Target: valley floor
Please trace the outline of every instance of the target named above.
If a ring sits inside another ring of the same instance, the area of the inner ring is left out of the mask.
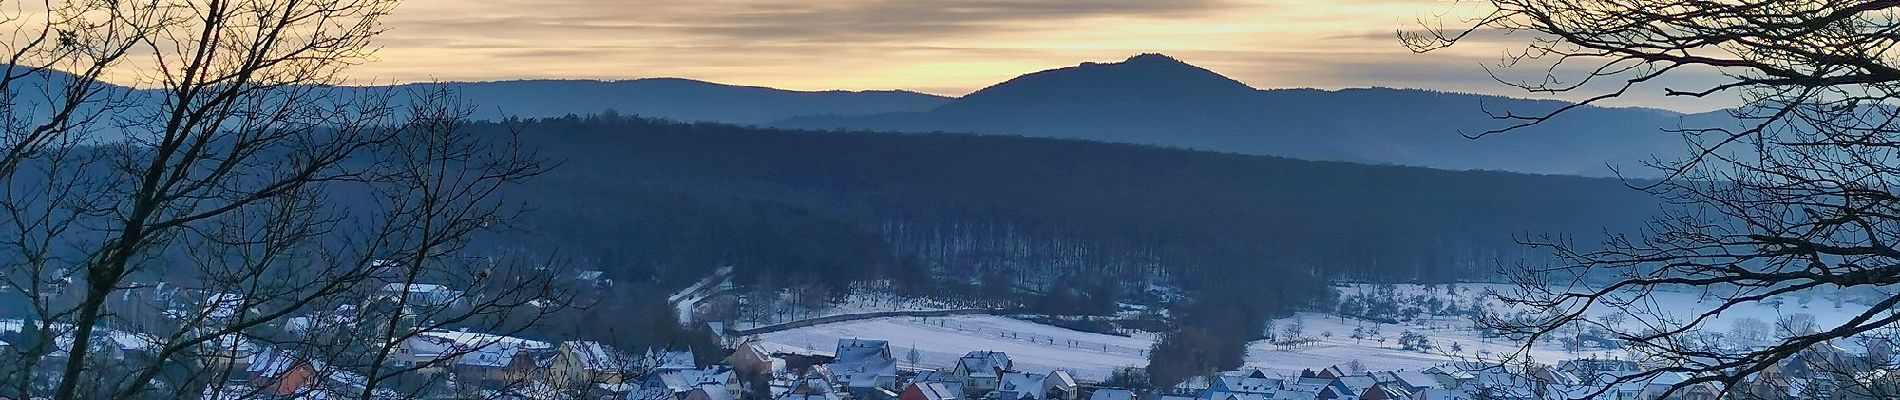
[[[978,349],[1008,353],[1021,371],[1067,370],[1082,380],[1102,380],[1121,367],[1144,367],[1157,336],[1139,331],[1128,337],[1078,331],[1001,316],[966,315],[930,318],[900,317],[848,321],[768,333],[760,336],[769,351],[829,355],[839,339],[888,339],[898,360],[911,368],[930,369],[950,366],[961,355]],[[1429,317],[1403,323],[1385,324],[1324,313],[1305,312],[1273,321],[1276,330],[1298,322],[1310,343],[1288,348],[1264,341],[1250,342],[1245,366],[1281,375],[1296,375],[1302,370],[1359,362],[1368,368],[1386,370],[1419,370],[1450,361],[1523,357],[1518,343],[1482,336],[1465,317]],[[1765,305],[1743,305],[1723,314],[1708,326],[1724,330],[1732,321],[1746,318],[1773,322],[1778,316],[1796,313],[1813,314],[1820,323],[1835,323],[1867,310],[1866,306],[1849,303],[1839,308],[1819,302],[1806,307],[1790,304],[1778,308]],[[1660,314],[1676,319],[1708,305],[1699,292],[1657,292],[1646,302]],[[1621,356],[1620,351],[1597,348],[1569,351],[1556,343],[1537,343],[1528,355],[1537,362],[1549,363],[1578,358],[1607,358]],[[1397,340],[1407,330],[1424,336],[1438,348],[1427,352],[1402,349]],[[1480,290],[1509,290],[1503,285],[1461,284],[1466,298],[1475,298]],[[1425,290],[1423,285],[1398,285],[1400,293],[1407,295]],[[917,365],[909,365],[908,354],[915,349]],[[1355,329],[1366,333],[1363,338],[1352,338]]]
[[[1145,367],[1156,336],[1140,331],[1129,337],[1083,332],[1001,316],[974,315],[931,318],[889,318],[854,321],[789,330],[761,335],[769,351],[811,354],[830,354],[838,339],[887,339],[901,363],[913,347],[919,355],[915,368],[930,369],[951,366],[961,355],[974,350],[1002,351],[1010,355],[1020,371],[1068,370],[1081,380],[1102,380],[1121,367]],[[1313,369],[1359,361],[1370,367],[1398,370],[1417,370],[1465,357],[1478,357],[1481,349],[1489,356],[1515,350],[1511,343],[1481,341],[1473,331],[1448,329],[1428,332],[1426,326],[1410,326],[1439,342],[1459,341],[1466,351],[1456,356],[1439,352],[1426,353],[1399,349],[1395,339],[1408,326],[1388,325],[1381,329],[1392,337],[1383,343],[1346,337],[1359,320],[1342,321],[1335,315],[1305,313],[1276,321],[1277,325],[1300,319],[1314,335],[1331,329],[1335,335],[1298,348],[1282,349],[1263,340],[1251,343],[1248,350],[1245,366],[1264,370],[1271,374],[1297,375],[1302,369]],[[1536,359],[1553,361],[1591,355],[1566,353],[1552,345],[1540,345],[1534,352]]]
[[[1103,380],[1115,369],[1126,367],[1144,367],[1147,363],[1147,353],[1155,340],[1152,335],[1140,334],[1130,337],[1082,332],[1000,316],[969,315],[931,318],[902,317],[852,321],[769,333],[761,336],[769,351],[829,355],[839,339],[859,338],[888,340],[897,359],[908,367],[933,369],[949,366],[966,353],[975,350],[1001,351],[1009,354],[1019,370],[1029,371],[1068,370],[1081,380]],[[918,362],[910,366],[908,354],[912,349],[916,350]]]

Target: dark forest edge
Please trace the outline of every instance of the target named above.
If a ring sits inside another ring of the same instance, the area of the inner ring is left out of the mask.
[[[1157,361],[1156,381],[1180,378],[1165,371],[1209,371],[1236,366],[1246,341],[1258,338],[1265,320],[1331,299],[1330,282],[1445,282],[1492,280],[1501,260],[1542,259],[1514,239],[1545,232],[1625,231],[1638,226],[1658,202],[1614,179],[1364,165],[1049,138],[771,129],[623,116],[609,111],[600,115],[474,123],[468,131],[480,134],[520,133],[524,146],[561,165],[507,194],[532,208],[511,230],[488,238],[493,248],[530,253],[558,252],[580,269],[600,270],[616,282],[613,294],[555,327],[587,326],[583,338],[648,331],[654,346],[686,341],[704,326],[655,328],[673,318],[662,294],[696,282],[713,266],[733,266],[733,289],[749,298],[788,297],[815,309],[850,294],[855,283],[874,282],[895,296],[930,297],[983,307],[1021,307],[1036,313],[1109,315],[1130,304],[1169,309],[1174,329],[1160,345],[1197,351],[1155,351],[1188,359]],[[582,315],[638,315],[626,326],[596,323]],[[1152,320],[1125,322],[1152,328]]]

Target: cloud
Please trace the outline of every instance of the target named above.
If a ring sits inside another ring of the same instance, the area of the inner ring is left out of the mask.
[[[1223,0],[1084,0],[1062,1],[970,0],[909,1],[905,0],[788,1],[784,0],[737,1],[658,0],[635,3],[562,0],[523,2],[496,0],[471,0],[448,5],[438,1],[413,2],[404,7],[430,9],[426,11],[405,11],[396,18],[405,28],[424,34],[455,36],[485,36],[504,33],[560,40],[589,39],[589,35],[628,34],[684,40],[740,40],[779,43],[877,43],[923,37],[1007,31],[1068,20],[1106,16],[1175,17],[1186,18],[1236,5]],[[458,9],[464,12],[431,12],[437,9]]]
[[[379,38],[378,60],[351,71],[358,78],[380,81],[481,80],[540,78],[620,79],[667,76],[792,89],[904,89],[957,96],[1021,74],[1080,63],[1117,61],[1137,53],[1164,52],[1261,88],[1388,86],[1523,95],[1493,81],[1481,66],[1496,63],[1502,53],[1531,41],[1531,36],[1484,29],[1457,47],[1418,56],[1399,44],[1396,31],[1418,28],[1420,19],[1450,18],[1440,0],[708,0],[409,0],[385,21],[389,32]]]

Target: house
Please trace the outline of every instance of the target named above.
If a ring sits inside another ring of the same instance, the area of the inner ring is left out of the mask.
[[[1314,376],[1315,377],[1326,379],[1333,379],[1353,374],[1348,369],[1335,365],[1328,367],[1316,372]]]
[[[448,338],[428,335],[414,335],[397,343],[389,357],[390,363],[396,366],[405,367],[411,367],[429,364],[445,367],[453,362],[458,355],[456,343]]]
[[[1284,383],[1284,379],[1267,377],[1263,371],[1257,370],[1223,372],[1209,381],[1209,386],[1198,398],[1202,400],[1225,400],[1229,399],[1252,400],[1264,400],[1271,399]]]
[[[1343,376],[1335,378],[1315,396],[1319,400],[1348,400],[1360,398],[1367,391],[1373,388],[1379,382],[1369,375],[1360,375],[1358,376]]]
[[[1049,373],[1044,380],[1044,399],[1051,400],[1079,400],[1080,384],[1070,373],[1064,370],[1056,370]]]
[[[835,360],[827,367],[835,382],[856,396],[871,396],[875,390],[896,391],[897,364],[886,341],[880,340],[848,339],[840,339],[835,354]]]
[[[1001,376],[1007,371],[1013,370],[1013,362],[1006,353],[994,351],[972,351],[961,357],[950,372],[961,385],[964,394],[972,398],[979,398],[996,389],[1000,382]]]
[[[1044,400],[1042,391],[1044,374],[1017,372],[1006,372],[1000,377],[998,388],[985,395],[985,399],[1000,400]]]
[[[455,290],[443,285],[419,283],[391,283],[385,285],[378,291],[378,295],[385,299],[394,300],[401,299],[404,304],[415,307],[440,308],[451,305],[463,298],[463,292]]]
[[[986,395],[984,398],[998,400],[1077,400],[1079,396],[1079,385],[1067,371],[1057,370],[1046,374],[1015,372],[1006,372],[1001,378],[997,389]]]
[[[929,370],[920,372],[911,379],[911,382],[931,382],[944,383],[951,386],[957,386],[960,391],[963,386],[961,382],[951,371],[939,369],[940,370]]]
[[[455,331],[428,331],[418,335],[448,340],[455,361],[450,368],[460,381],[485,383],[492,387],[503,386],[509,383],[525,382],[551,368],[556,355],[556,348],[549,343],[507,336]]]
[[[1663,393],[1669,393],[1668,399],[1677,400],[1711,400],[1722,397],[1721,392],[1713,383],[1706,383],[1696,384],[1677,389],[1671,394],[1670,389],[1689,380],[1691,376],[1678,372],[1662,372],[1645,381],[1631,383],[1641,385],[1640,389],[1628,390],[1639,394],[1635,396],[1645,400],[1663,398]],[[1852,384],[1851,387],[1866,387],[1861,384]]]
[[[689,348],[676,350],[670,349],[657,349],[649,348],[641,360],[641,365],[647,369],[657,371],[680,370],[689,370],[698,369],[694,352]]]
[[[1474,400],[1470,394],[1462,390],[1438,388],[1432,388],[1414,392],[1409,399],[1412,400]]]
[[[221,395],[244,394],[241,398],[319,399],[339,397],[338,393],[362,393],[368,386],[368,380],[361,374],[329,366],[321,360],[294,352],[270,347],[263,347],[248,362],[246,370],[239,375],[247,385],[227,385],[216,390],[223,391]],[[398,398],[399,393],[391,389],[379,388],[371,391],[372,398]]]
[[[1598,359],[1574,359],[1561,362],[1556,366],[1557,370],[1564,372],[1579,379],[1584,385],[1599,385],[1614,381],[1621,377],[1639,375],[1643,370],[1635,361]]]
[[[677,396],[681,396],[701,386],[715,385],[725,387],[729,392],[736,393],[738,389],[738,381],[733,371],[722,366],[712,366],[704,369],[659,371],[648,376],[641,386],[644,388],[662,390]]]
[[[290,396],[308,393],[316,388],[317,365],[311,360],[284,351],[273,349],[266,349],[254,357],[245,370],[247,378],[259,394],[271,396]]]
[[[1794,397],[1796,377],[1785,369],[1788,362],[1771,364],[1758,373],[1750,377],[1735,389],[1741,395],[1758,398],[1771,398],[1783,396]]]
[[[1381,371],[1369,373],[1378,383],[1383,384],[1391,383],[1409,393],[1431,388],[1445,388],[1444,383],[1428,374],[1418,371]]]
[[[696,387],[685,394],[681,400],[736,400],[733,392],[723,385],[704,385]]]
[[[810,370],[817,366],[826,365],[830,364],[835,361],[835,357],[825,355],[792,353],[786,352],[773,352],[772,357],[778,360],[782,365],[783,370],[801,372]]]
[[[1280,389],[1274,393],[1274,400],[1313,400],[1318,398],[1320,392],[1332,383],[1333,380],[1314,377],[1303,377],[1283,382]]]
[[[954,400],[961,399],[962,395],[956,386],[942,382],[932,382],[927,381],[912,383],[898,395],[898,400]]]
[[[1089,400],[1135,400],[1134,392],[1126,389],[1106,388],[1095,390],[1091,395]]]
[[[228,293],[213,293],[206,296],[203,302],[199,304],[200,316],[212,322],[223,323],[234,320],[241,316],[248,310],[247,301],[244,295]]]
[[[842,397],[830,392],[820,393],[802,393],[788,392],[774,397],[774,400],[842,400]]]
[[[554,376],[561,377],[571,383],[602,384],[618,384],[623,382],[636,367],[634,359],[623,354],[596,341],[567,341],[560,344],[556,350],[557,361],[552,364]]]
[[[756,376],[769,373],[774,369],[773,356],[763,349],[761,344],[755,339],[751,339],[737,346],[732,353],[725,360],[726,364],[731,365],[735,371],[744,376]]]
[[[832,391],[830,385],[826,383],[828,379],[814,371],[807,373],[783,391],[774,395],[774,400],[840,400],[841,398],[836,392]]]
[[[212,340],[199,344],[197,356],[203,368],[210,370],[241,371],[248,370],[251,362],[263,349],[250,341],[237,334],[227,334],[214,337]]]
[[[601,287],[612,286],[613,280],[604,278],[605,273],[601,270],[582,270],[576,272],[574,275],[575,280],[586,283],[594,287]]]
[[[1411,398],[1413,391],[1402,383],[1397,381],[1392,381],[1388,382],[1381,382],[1375,383],[1372,387],[1365,390],[1358,398],[1360,400],[1406,400]]]

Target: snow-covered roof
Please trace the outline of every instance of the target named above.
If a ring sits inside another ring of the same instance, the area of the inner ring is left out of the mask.
[[[246,301],[244,295],[232,293],[215,293],[207,297],[202,307],[205,317],[213,319],[230,319],[240,314]]]
[[[631,360],[623,354],[595,341],[568,341],[560,344],[574,359],[580,368],[591,371],[620,371],[631,366]]]
[[[1232,371],[1219,374],[1210,385],[1210,391],[1237,393],[1270,394],[1280,388],[1285,381],[1282,379],[1265,377],[1263,372],[1258,370]]]
[[[1065,370],[1056,370],[1049,373],[1045,378],[1044,388],[1061,388],[1064,390],[1072,391],[1080,385],[1071,374]]]
[[[1422,372],[1416,371],[1382,371],[1374,373],[1374,377],[1381,383],[1388,382],[1395,382],[1403,385],[1408,390],[1421,388],[1438,387],[1443,387],[1437,380]]]
[[[697,368],[695,355],[690,348],[686,348],[678,350],[649,348],[642,360],[648,368],[659,370],[691,370]]]
[[[958,365],[966,375],[974,377],[997,377],[997,371],[1010,369],[1011,364],[1009,357],[1006,353],[998,351],[971,351],[959,359]]]
[[[665,371],[655,374],[649,378],[644,387],[655,389],[663,389],[672,393],[683,393],[692,390],[696,387],[707,385],[726,385],[734,382],[734,373],[728,369],[713,367],[705,369],[681,370],[673,370]]]
[[[837,349],[834,356],[837,363],[858,363],[867,361],[894,360],[888,346],[888,342],[883,340],[853,339],[839,339]]]
[[[463,353],[457,360],[458,364],[463,365],[492,368],[505,367],[522,351],[543,351],[552,350],[553,346],[545,342],[507,336],[470,332],[448,331],[428,331],[419,335],[444,339],[450,341],[454,352]]]
[[[835,393],[830,392],[816,393],[801,393],[788,391],[775,398],[775,400],[840,400],[841,398]]]
[[[1348,394],[1355,396],[1359,396],[1366,390],[1371,388],[1379,382],[1370,376],[1361,376],[1344,376],[1335,378],[1333,386],[1348,390]]]
[[[1113,389],[1105,388],[1096,390],[1091,396],[1089,400],[1134,400],[1134,393],[1126,389]]]
[[[444,285],[420,283],[390,283],[381,288],[382,293],[394,295],[402,295],[410,301],[426,306],[441,306],[449,304],[462,297],[464,293]]]
[[[475,332],[435,330],[421,333],[419,335],[445,339],[462,346],[472,347],[498,345],[534,350],[542,350],[553,349],[552,345],[546,342],[508,336]]]
[[[734,400],[735,398],[731,392],[723,385],[702,385],[693,390],[705,393],[707,400]]]
[[[472,366],[494,368],[506,367],[514,360],[522,349],[520,347],[500,345],[494,345],[470,350],[458,358],[458,364]]]
[[[887,378],[894,380],[897,371],[896,362],[889,350],[888,343],[882,340],[840,339],[834,361],[828,368],[835,378],[845,382],[847,387],[860,388],[878,387]]]
[[[300,357],[278,349],[266,347],[254,356],[246,368],[246,372],[255,375],[267,377],[275,377],[280,376],[294,368],[305,360]]]
[[[961,398],[960,386],[946,384],[942,382],[920,382],[912,385],[912,388],[918,391],[924,400],[955,400]]]
[[[942,370],[928,370],[919,372],[913,379],[914,382],[957,382],[957,378],[950,372]]]
[[[1018,372],[1011,371],[1004,374],[996,391],[1006,394],[1005,399],[1010,400],[1027,399],[1042,400],[1044,393],[1046,374]]]

